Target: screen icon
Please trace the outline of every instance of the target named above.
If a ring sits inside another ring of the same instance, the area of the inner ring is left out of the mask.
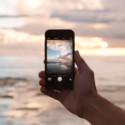
[[[58,77],[57,79],[60,83],[62,81],[62,77]]]
[[[50,77],[48,77],[48,81],[51,81],[53,79]]]
[[[69,78],[70,81],[72,81],[72,78]]]

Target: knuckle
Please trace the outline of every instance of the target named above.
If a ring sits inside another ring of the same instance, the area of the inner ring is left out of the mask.
[[[83,58],[80,58],[79,62],[82,63],[83,63]]]
[[[93,70],[89,69],[88,68],[87,73],[89,76],[94,76],[94,74]]]
[[[90,75],[93,76],[94,76],[94,71],[92,70],[90,70]]]

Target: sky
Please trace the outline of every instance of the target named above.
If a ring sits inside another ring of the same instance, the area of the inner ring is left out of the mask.
[[[47,40],[47,60],[51,60],[64,62],[68,62],[72,61],[72,40]]]
[[[92,55],[111,56],[109,55],[118,56],[125,56],[125,9],[124,4],[125,6],[125,0],[84,0],[24,0],[26,1],[19,0],[0,0],[0,54],[44,54],[44,34],[46,30],[51,29],[70,29],[74,30],[75,34],[75,49],[80,51],[81,55]]]

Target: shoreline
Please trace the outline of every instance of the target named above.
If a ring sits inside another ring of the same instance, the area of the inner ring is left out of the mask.
[[[0,78],[0,109],[1,111],[0,116],[2,120],[6,122],[6,121],[10,120],[13,124],[11,125],[16,125],[13,123],[17,121],[19,122],[22,118],[21,124],[23,125],[27,124],[32,125],[32,124],[37,125],[45,124],[46,125],[51,125],[56,124],[60,125],[63,124],[65,125],[70,124],[74,125],[79,124],[90,125],[89,123],[82,119],[81,119],[67,111],[59,102],[45,95],[40,92],[40,87],[38,82],[32,82],[24,78],[14,78],[8,77],[6,78]],[[125,90],[125,86],[97,86],[97,90],[99,94],[113,103],[118,106],[125,110],[125,96],[124,98]],[[30,118],[33,117],[33,119]],[[2,124],[5,125],[7,124]]]

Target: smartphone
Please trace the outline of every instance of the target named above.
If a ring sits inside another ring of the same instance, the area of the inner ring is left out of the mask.
[[[74,38],[75,36],[73,31],[71,30],[47,30],[45,33],[45,83],[46,81],[45,87],[47,90],[52,89],[58,90],[61,89],[73,89],[74,79]]]

